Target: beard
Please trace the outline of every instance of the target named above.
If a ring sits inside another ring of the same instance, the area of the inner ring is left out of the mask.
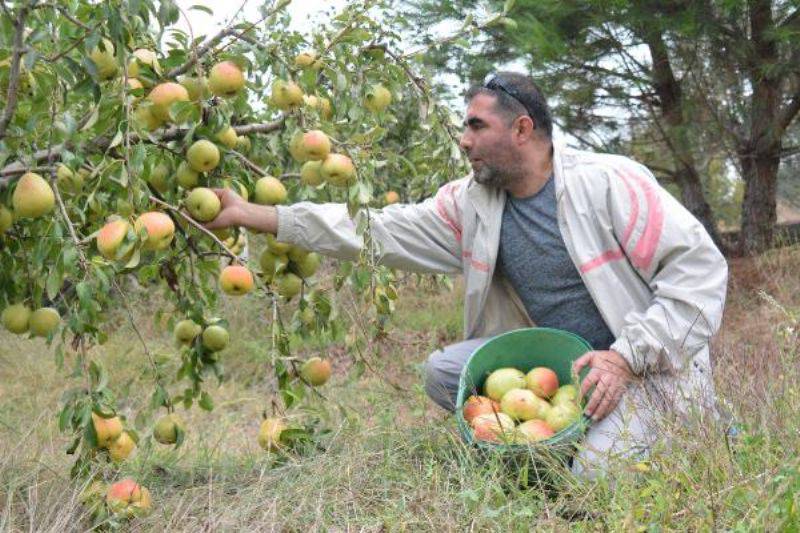
[[[480,167],[473,172],[473,177],[476,182],[484,186],[501,189],[505,189],[510,185],[522,179],[523,174],[521,169],[518,164],[514,163],[506,165],[499,165],[487,163],[485,160],[481,160]]]

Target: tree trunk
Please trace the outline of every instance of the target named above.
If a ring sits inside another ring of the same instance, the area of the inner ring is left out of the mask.
[[[774,227],[777,220],[776,200],[777,182],[777,173],[780,161],[778,148],[769,153],[758,153],[754,155],[744,154],[740,158],[745,186],[745,191],[742,207],[742,220],[738,246],[738,252],[743,255],[750,255],[766,251],[772,244]]]
[[[684,167],[677,172],[676,179],[681,189],[681,199],[683,204],[703,225],[716,245],[724,252],[725,248],[718,231],[714,215],[710,206],[706,200],[700,179],[694,167]]]
[[[682,88],[674,73],[664,36],[659,29],[646,24],[640,32],[650,51],[653,65],[651,75],[652,83],[658,98],[658,105],[665,123],[663,130],[666,143],[671,153],[676,168],[675,179],[681,189],[682,203],[703,225],[716,245],[724,250],[724,246],[717,229],[714,215],[710,206],[706,199],[690,142],[687,138],[688,127]]]

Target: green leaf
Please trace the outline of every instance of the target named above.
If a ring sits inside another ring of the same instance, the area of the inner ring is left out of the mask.
[[[63,271],[60,267],[60,263],[56,263],[56,267],[51,269],[46,280],[46,294],[50,300],[54,300],[58,294],[63,282]]]
[[[108,150],[110,150],[121,144],[121,143],[123,139],[123,134],[122,130],[118,130],[112,140],[108,147]]]
[[[198,403],[201,408],[207,411],[212,411],[214,408],[213,398],[206,392],[204,390],[201,394],[201,397]]]
[[[213,16],[214,12],[209,7],[197,4],[196,4],[191,6],[190,6],[189,10],[201,11],[208,14]]]
[[[81,130],[82,131],[86,131],[92,128],[97,122],[99,118],[99,106],[95,105],[93,108],[89,119]]]
[[[72,406],[66,404],[59,415],[59,430],[63,432],[69,427],[74,412]]]

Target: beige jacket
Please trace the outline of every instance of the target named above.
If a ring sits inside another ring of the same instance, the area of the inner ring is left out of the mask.
[[[606,323],[617,339],[611,348],[622,355],[635,373],[656,384],[676,385],[676,373],[690,378],[689,396],[696,399],[698,386],[713,395],[708,347],[710,339],[720,326],[727,285],[727,263],[701,224],[657,182],[647,168],[625,157],[581,151],[554,145],[554,172],[559,226],[568,251]],[[467,177],[443,185],[435,196],[415,205],[392,205],[371,213],[372,235],[381,247],[380,262],[391,267],[418,272],[462,273],[465,281],[464,338],[485,337],[533,324],[514,289],[495,269],[506,191],[485,187]],[[362,242],[344,204],[318,204],[303,202],[278,208],[278,239],[342,259],[356,259]]]

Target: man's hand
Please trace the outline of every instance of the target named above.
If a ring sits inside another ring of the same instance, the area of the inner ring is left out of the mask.
[[[245,213],[248,207],[248,202],[230,189],[222,188],[216,188],[212,189],[219,197],[221,204],[221,209],[217,217],[204,225],[207,229],[211,230],[227,228],[233,226],[242,225]]]
[[[626,390],[628,384],[633,381],[633,375],[628,364],[620,354],[614,351],[589,351],[573,363],[573,370],[576,374],[584,367],[588,365],[591,369],[581,384],[581,395],[585,396],[593,386],[595,388],[584,412],[595,421],[602,420],[615,409]]]

